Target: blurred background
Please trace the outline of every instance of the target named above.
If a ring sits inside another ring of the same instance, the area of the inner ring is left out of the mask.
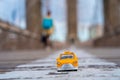
[[[48,11],[48,9],[51,13],[51,17],[53,21],[54,26],[54,30],[52,34],[50,36],[50,40],[52,44],[52,48],[58,48],[70,46],[71,44],[74,45],[82,47],[119,47],[120,45],[120,44],[119,40],[120,36],[119,18],[120,20],[119,12],[120,14],[119,5],[119,0],[0,0],[0,49],[1,51],[6,50],[17,50],[34,49],[38,49],[43,48],[43,45],[40,39],[42,35],[41,35],[43,31],[42,26],[42,21]]]
[[[70,80],[74,78],[86,80],[92,79],[90,80],[120,80],[120,48],[119,50],[120,44],[120,0],[0,0],[0,80],[24,80],[28,79],[35,80],[41,79],[50,80],[56,80],[60,79]],[[80,63],[78,72],[74,73],[57,73],[56,69],[56,56],[66,50],[70,50],[77,54]],[[27,70],[27,75],[26,73]]]

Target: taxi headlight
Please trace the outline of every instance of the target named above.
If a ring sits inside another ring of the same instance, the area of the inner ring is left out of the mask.
[[[79,62],[75,61],[73,63],[75,64]]]
[[[59,65],[62,63],[58,62],[56,63]]]

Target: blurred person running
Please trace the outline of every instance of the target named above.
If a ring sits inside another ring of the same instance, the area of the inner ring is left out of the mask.
[[[42,26],[43,31],[42,29],[43,32],[42,33],[42,37],[41,40],[42,38],[42,43],[43,43],[45,47],[46,47],[51,45],[50,38],[51,34],[52,36],[53,30],[53,19],[51,17],[51,12],[49,11],[48,10],[47,15],[44,19],[43,17]]]

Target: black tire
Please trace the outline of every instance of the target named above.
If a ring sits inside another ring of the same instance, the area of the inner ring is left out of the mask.
[[[62,72],[59,70],[57,70],[57,72]]]
[[[76,68],[74,71],[78,71]]]

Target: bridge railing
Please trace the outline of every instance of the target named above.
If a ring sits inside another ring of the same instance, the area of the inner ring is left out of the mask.
[[[23,30],[17,27],[6,22],[0,21],[0,50],[17,50],[32,49],[37,49],[41,47],[40,44],[39,36],[40,38],[40,36],[34,33],[32,33],[26,30]]]
[[[99,38],[94,41],[94,45],[97,47],[120,47],[120,27],[118,25],[118,28],[117,26],[115,30],[114,28],[114,31],[107,34],[100,38]]]

